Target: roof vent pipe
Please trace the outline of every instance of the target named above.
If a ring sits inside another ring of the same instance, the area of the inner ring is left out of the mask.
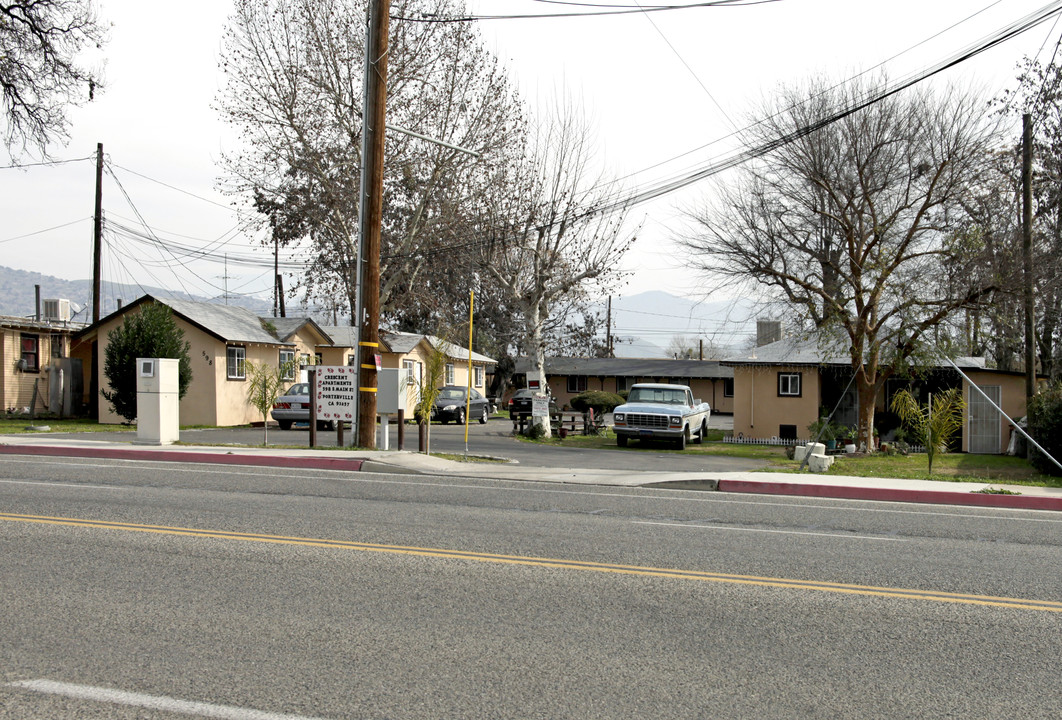
[[[35,297],[36,317],[36,321],[41,322],[41,287],[38,283],[35,286]]]

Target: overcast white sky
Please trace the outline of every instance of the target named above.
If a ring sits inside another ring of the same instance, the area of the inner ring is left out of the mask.
[[[735,147],[727,137],[774,87],[819,73],[841,79],[884,63],[890,78],[900,78],[937,62],[1048,4],[1045,0],[893,0],[887,4],[841,0],[782,0],[744,7],[722,7],[604,17],[493,20],[480,23],[485,38],[510,69],[531,105],[564,93],[579,99],[595,126],[602,162],[634,188],[700,167]],[[247,292],[269,300],[272,284],[271,254],[260,249],[261,267],[236,264],[255,242],[234,232],[238,220],[215,189],[220,154],[233,140],[210,106],[223,81],[217,69],[221,33],[231,5],[223,0],[186,0],[182,3],[100,0],[100,12],[113,26],[106,56],[107,91],[75,114],[71,144],[53,149],[55,159],[86,159],[53,167],[0,170],[0,265],[72,279],[90,278],[95,148],[100,141],[122,187],[108,177],[103,190],[107,221],[139,227],[141,219],[164,239],[211,250],[215,262],[179,260],[143,246],[108,247],[104,259],[104,278],[187,291],[208,297]],[[621,293],[627,295],[654,289],[700,298],[711,284],[682,269],[670,239],[682,220],[677,210],[711,191],[710,183],[635,208],[630,220],[644,224],[638,241],[623,265],[634,272]],[[1050,58],[1062,28],[1054,19],[941,75],[939,80],[980,84],[990,96],[1013,82],[1015,64],[1026,54]],[[586,11],[582,8],[529,0],[473,0],[472,9],[479,14],[515,15]]]

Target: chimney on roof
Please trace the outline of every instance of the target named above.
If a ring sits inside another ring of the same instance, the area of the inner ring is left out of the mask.
[[[121,298],[117,298],[116,305],[117,303],[117,308],[118,310],[122,309],[123,305],[123,302]]]
[[[757,325],[756,346],[759,347],[782,339],[781,326],[781,322],[776,320],[757,319]]]
[[[40,322],[41,318],[41,287],[38,283],[35,286],[35,297],[36,317],[36,321]]]

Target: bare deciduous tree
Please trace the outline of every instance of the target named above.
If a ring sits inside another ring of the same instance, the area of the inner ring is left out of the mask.
[[[995,127],[986,119],[985,104],[972,93],[951,89],[939,95],[924,89],[907,90],[845,115],[880,89],[862,84],[838,86],[820,79],[803,88],[789,87],[765,107],[749,141],[754,147],[783,140],[775,151],[741,168],[739,181],[720,190],[718,202],[691,214],[696,230],[683,240],[696,266],[736,283],[751,283],[782,299],[822,333],[834,332],[849,347],[859,402],[859,440],[871,448],[875,398],[886,378],[918,352],[924,335],[956,311],[986,299],[993,288],[976,269],[980,258],[956,248],[953,235],[965,217],[962,201],[982,180],[996,138]],[[835,117],[841,118],[810,134],[805,131]]]
[[[90,100],[101,85],[101,79],[88,69],[80,65],[78,56],[85,48],[100,47],[106,39],[106,29],[98,20],[90,0],[14,0],[6,2],[0,1],[0,85],[6,122],[4,141],[9,153],[14,155],[32,145],[43,154],[50,142],[68,138],[68,108]]]
[[[229,81],[218,103],[222,115],[242,133],[242,151],[226,158],[231,190],[253,200],[258,224],[267,219],[279,244],[298,244],[308,261],[302,288],[307,296],[331,303],[338,294],[353,315],[356,277],[354,260],[358,219],[365,0],[237,0],[225,37],[223,67]],[[458,0],[397,0],[393,2],[388,67],[388,123],[482,154],[478,157],[399,133],[388,133],[385,157],[380,299],[382,316],[391,318],[407,304],[415,311],[433,295],[423,291],[427,271],[438,266],[438,249],[468,240],[458,230],[469,206],[496,165],[509,162],[513,140],[520,137],[523,113],[504,71],[484,48],[474,27],[467,23],[414,22],[402,19],[430,13],[457,14]]]
[[[506,196],[493,205],[483,232],[488,241],[485,268],[495,279],[518,314],[513,319],[518,328],[519,350],[528,355],[533,368],[544,377],[545,353],[550,333],[567,322],[572,305],[594,287],[604,288],[619,279],[618,262],[635,238],[622,230],[628,208],[611,209],[606,185],[592,171],[593,156],[590,132],[570,104],[556,109],[532,136],[522,174],[507,189]],[[537,418],[545,433],[549,435],[549,419]]]

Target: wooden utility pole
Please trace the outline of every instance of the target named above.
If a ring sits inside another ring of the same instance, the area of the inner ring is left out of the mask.
[[[1027,401],[1031,400],[1036,390],[1035,352],[1034,347],[1035,338],[1032,251],[1032,162],[1033,158],[1032,137],[1032,124],[1031,115],[1027,113],[1023,115],[1022,192],[1023,199],[1022,216],[1023,259],[1024,273],[1025,337],[1026,393]]]
[[[359,370],[358,432],[356,441],[360,447],[374,448],[376,435],[377,375],[375,357],[379,352],[379,295],[384,146],[385,136],[387,61],[390,0],[369,0],[366,50],[365,107],[363,118],[362,190],[361,237],[359,259],[361,281],[359,285],[362,313],[358,345]]]
[[[93,247],[93,282],[92,295],[93,312],[92,317],[93,323],[98,322],[100,318],[101,292],[102,215],[102,186],[103,164],[103,143],[98,143],[97,148],[95,193]]]
[[[612,307],[611,296],[608,296],[607,301],[607,316],[606,323],[607,327],[606,336],[606,357],[610,358],[614,357],[612,331],[612,315],[611,311]]]

